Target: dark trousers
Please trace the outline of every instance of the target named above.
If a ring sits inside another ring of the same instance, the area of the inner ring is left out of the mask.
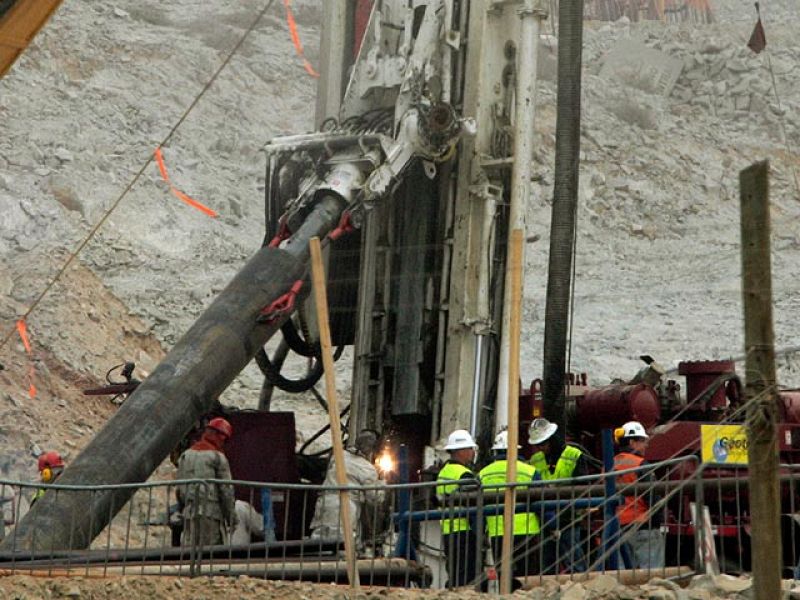
[[[580,528],[576,526],[568,526],[560,530],[558,536],[554,530],[547,531],[542,554],[542,574],[557,574],[564,570],[569,573],[578,573],[587,571],[587,562],[585,557],[583,536]]]
[[[445,557],[448,576],[447,588],[469,585],[474,581],[477,572],[478,560],[477,538],[472,531],[463,531],[449,534],[442,535],[442,545]]]
[[[540,551],[538,547],[541,540],[539,535],[517,535],[513,537],[512,546],[512,572],[514,577],[523,577],[527,575],[534,575],[539,573],[539,561]],[[500,565],[502,558],[502,546],[503,536],[491,537],[490,542],[495,565]],[[498,569],[498,577],[502,569],[502,565]]]

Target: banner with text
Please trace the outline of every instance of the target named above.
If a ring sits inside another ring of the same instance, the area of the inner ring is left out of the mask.
[[[722,464],[746,464],[748,460],[748,442],[745,425],[707,425],[701,425],[702,457],[703,462]]]

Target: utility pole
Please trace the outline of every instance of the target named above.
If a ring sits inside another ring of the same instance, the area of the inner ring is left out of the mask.
[[[324,366],[324,373],[330,421],[335,473],[338,487],[348,486],[336,387],[334,364],[332,353],[332,349],[326,284],[320,239],[314,236],[310,241],[313,290],[320,334],[321,353]],[[354,534],[355,530],[350,511],[349,492],[345,489],[340,489],[340,517],[344,542],[348,577],[351,587],[360,588],[359,572],[357,567]]]
[[[772,309],[769,196],[768,181],[769,162],[763,161],[752,165],[740,172],[742,275],[745,326],[746,384],[748,451],[749,473],[749,496],[752,525],[752,566],[755,600],[772,600],[781,597],[781,571],[782,557],[780,531],[780,504],[778,474],[779,461],[776,425],[777,396]]]
[[[519,427],[518,411],[519,407],[519,371],[522,297],[522,259],[524,243],[522,229],[518,228],[512,231],[507,270],[507,279],[510,283],[511,305],[505,308],[510,312],[509,329],[505,332],[510,340],[507,407],[508,411],[508,435],[506,483],[511,485],[517,481],[517,466]],[[510,595],[513,566],[513,543],[514,517],[516,501],[516,487],[511,486],[505,488],[504,507],[504,529],[502,548],[500,593]]]

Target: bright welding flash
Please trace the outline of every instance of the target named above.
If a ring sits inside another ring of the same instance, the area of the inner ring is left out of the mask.
[[[394,471],[394,460],[392,456],[388,451],[384,451],[380,456],[377,462],[379,470],[384,473],[388,473]]]

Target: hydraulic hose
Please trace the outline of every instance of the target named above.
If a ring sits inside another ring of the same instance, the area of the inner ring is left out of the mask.
[[[267,380],[275,387],[284,391],[291,393],[301,393],[307,391],[318,383],[324,371],[322,361],[316,357],[306,376],[300,379],[296,380],[289,379],[281,375],[279,368],[275,366],[269,358],[265,350],[262,349],[256,353],[255,358],[257,364]],[[341,356],[344,350],[344,346],[339,346],[334,353],[334,360],[338,360]]]

